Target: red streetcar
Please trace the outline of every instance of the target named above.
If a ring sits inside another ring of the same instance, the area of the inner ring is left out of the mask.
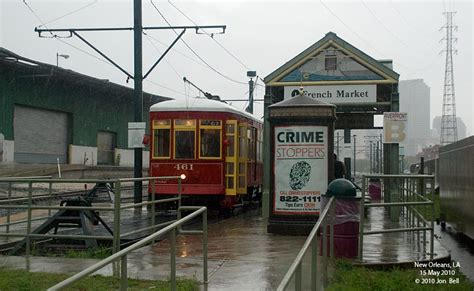
[[[263,123],[250,114],[235,108],[224,102],[202,98],[193,98],[186,100],[171,100],[158,103],[150,107],[151,146],[149,176],[177,176],[185,173],[186,178],[182,182],[182,192],[184,201],[195,203],[217,204],[224,209],[232,209],[235,205],[247,200],[256,200],[261,198],[262,178]],[[176,194],[177,186],[177,180],[160,180],[156,182],[155,192],[158,198],[163,198],[167,195]]]

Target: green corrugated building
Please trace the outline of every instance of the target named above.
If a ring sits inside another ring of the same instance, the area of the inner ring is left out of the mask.
[[[56,163],[58,159],[63,164],[110,165],[133,166],[133,149],[128,149],[128,123],[134,120],[133,89],[55,66],[25,58],[3,48],[0,49],[0,163]],[[143,96],[144,120],[148,120],[148,108],[153,104],[170,98],[144,93]],[[144,162],[148,161],[148,150],[144,149]]]

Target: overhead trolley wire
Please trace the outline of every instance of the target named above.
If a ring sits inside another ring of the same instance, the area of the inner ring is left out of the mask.
[[[58,17],[51,20],[40,25],[40,27],[42,26],[47,27],[45,26],[51,23],[66,17],[76,13],[92,5],[97,3],[98,1],[99,0],[95,0],[83,6],[70,12]]]
[[[111,66],[113,66],[113,64],[94,55],[65,41],[58,36],[49,31],[51,38],[53,38],[81,52],[102,62]],[[40,23],[40,27],[44,27],[47,29],[49,29],[47,25],[42,19],[32,8],[26,1],[26,0],[21,1],[26,5],[29,10],[36,18]],[[180,92],[166,86],[157,83],[147,79],[144,80],[147,81],[151,83],[156,86],[160,87],[182,95],[186,95],[182,92]],[[81,8],[83,9],[93,4],[98,1],[95,1],[91,3]],[[68,14],[71,16],[72,12]],[[78,10],[74,11],[77,12]],[[127,81],[128,83],[128,78]]]
[[[247,83],[238,81],[227,76],[222,73],[213,67],[208,63],[194,50],[191,47],[186,41],[181,38],[180,41],[200,60],[213,71],[222,77],[232,82],[239,84],[247,85]],[[172,27],[172,26],[168,20],[166,18],[161,12],[152,0],[150,0],[151,3],[154,8],[160,15],[168,25],[171,29]],[[177,34],[178,34],[175,29],[172,29],[176,35]]]
[[[96,59],[112,66],[110,63],[91,54],[86,51],[75,46],[61,39],[61,38],[49,31],[51,38],[53,38],[75,49],[80,51],[85,54],[90,56]],[[42,19],[32,8],[26,1],[27,0],[23,0],[23,2],[34,16],[35,16],[40,23],[40,27],[42,26],[48,29],[49,29],[47,25]]]
[[[148,42],[153,46],[157,53],[162,53],[158,48],[152,41],[150,37],[147,33],[143,32],[143,33],[147,38]],[[172,66],[170,62],[165,59],[164,60],[171,68],[178,77],[179,78],[181,78],[181,76],[174,67],[175,66]]]
[[[369,42],[363,38],[354,30],[348,25],[335,13],[322,1],[324,0],[320,0],[320,2],[328,12],[332,14],[335,18],[349,30],[361,40],[372,48],[380,54],[383,55],[385,55],[375,47]]]
[[[366,1],[362,0],[361,1],[363,5],[369,12],[372,16],[384,29],[386,31],[390,34],[401,43],[405,46],[408,47],[410,46],[407,44],[394,33],[385,25],[383,21],[380,20],[377,16],[370,8],[365,2]]]
[[[247,66],[236,56],[216,39],[215,39],[213,34],[209,33],[204,30],[202,31],[207,35],[215,42],[226,52],[235,60],[245,68],[248,70],[250,70],[251,69]],[[192,19],[188,16],[181,10],[169,0],[168,1],[168,3],[172,6],[181,14],[195,25],[198,26],[198,24]]]

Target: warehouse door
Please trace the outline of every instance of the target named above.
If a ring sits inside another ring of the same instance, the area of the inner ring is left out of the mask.
[[[58,158],[61,163],[67,163],[68,129],[68,117],[66,113],[20,106],[14,106],[14,161],[26,163],[56,163]]]
[[[103,131],[99,131],[97,137],[97,143],[98,157],[97,164],[100,165],[113,165],[114,163],[115,136],[115,133]]]

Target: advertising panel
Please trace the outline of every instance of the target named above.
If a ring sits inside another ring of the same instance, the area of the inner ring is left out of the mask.
[[[320,195],[326,192],[328,180],[328,130],[327,126],[276,126],[274,130],[275,145],[274,162],[274,189],[275,193],[274,198],[274,207],[273,212],[276,214],[319,214],[321,206],[320,201]]]
[[[408,113],[394,112],[384,112],[383,126],[384,138],[383,143],[400,143],[404,142],[406,138],[407,118]]]

